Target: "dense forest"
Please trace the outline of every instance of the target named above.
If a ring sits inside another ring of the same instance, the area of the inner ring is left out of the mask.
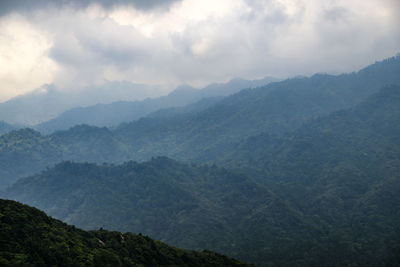
[[[0,199],[0,266],[110,266],[246,266],[246,264],[209,251],[198,252],[180,249],[168,246],[161,242],[153,240],[146,236],[133,234],[107,231],[102,229],[94,231],[84,231],[47,216],[43,211],[12,201]]]
[[[81,125],[47,135],[27,128],[0,135],[0,188],[2,197],[16,200],[36,207],[65,222],[87,230],[103,228],[118,231],[140,233],[178,247],[197,250],[211,250],[261,266],[400,266],[400,199],[398,195],[400,182],[400,55],[374,64],[354,73],[338,75],[317,74],[308,78],[295,78],[241,91],[225,98],[208,98],[188,106],[164,109],[112,129]]]

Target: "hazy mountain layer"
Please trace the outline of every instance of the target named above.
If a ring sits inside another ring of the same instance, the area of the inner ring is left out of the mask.
[[[11,125],[2,121],[0,121],[0,135],[2,135],[6,133],[10,132],[17,129],[17,127],[13,125]]]
[[[49,217],[43,212],[34,208],[12,201],[0,199],[0,266],[7,266],[168,266],[246,266],[246,264],[209,251],[199,252],[185,250],[171,247],[161,242],[153,240],[145,236],[128,233],[112,232],[102,230],[86,232]]]
[[[196,89],[189,86],[183,86],[179,87],[174,91],[166,96],[162,96],[157,98],[149,98],[145,100],[133,102],[121,101],[108,104],[98,104],[93,106],[74,108],[64,112],[55,118],[35,126],[40,132],[49,133],[59,130],[65,130],[76,125],[83,124],[87,124],[92,126],[105,127],[116,126],[121,123],[136,120],[160,109],[170,107],[184,106],[195,102],[205,98],[227,96],[246,88],[252,88],[268,84],[270,82],[278,80],[269,77],[261,80],[254,80],[234,79],[227,83],[219,84],[213,84],[201,89]]]
[[[215,105],[195,114],[186,114],[168,119],[162,118],[144,118],[134,122],[122,125],[116,129],[115,135],[132,150],[136,152],[133,157],[137,160],[145,160],[155,155],[167,155],[174,158],[187,161],[189,160],[215,162],[234,146],[246,138],[263,133],[271,135],[283,135],[295,130],[308,121],[318,117],[327,115],[335,111],[351,107],[361,102],[387,84],[400,84],[400,56],[373,64],[372,65],[356,73],[335,76],[318,74],[308,78],[297,78],[270,84],[266,86],[250,90],[245,90],[224,99]]]
[[[134,122],[120,125],[116,130],[86,126],[77,126],[69,130],[57,132],[47,137],[31,130],[21,130],[4,135],[0,137],[1,180],[0,189],[10,184],[19,177],[29,175],[63,160],[71,160],[83,162],[122,162],[128,160],[146,160],[154,156],[164,155],[185,161],[210,162],[230,161],[229,155],[249,137],[256,137],[261,134],[278,139],[298,129],[305,123],[315,118],[327,115],[341,109],[354,106],[378,90],[375,86],[391,83],[400,83],[400,56],[374,64],[356,73],[336,76],[316,75],[310,78],[298,78],[275,83],[260,88],[245,90],[217,102],[204,105],[198,103],[191,107],[187,107],[180,111],[165,110]],[[275,140],[269,144],[275,148]]]
[[[80,89],[62,90],[51,85],[46,85],[31,93],[13,98],[3,103],[0,103],[0,119],[12,124],[34,125],[51,119],[63,112],[74,107],[94,105],[100,103],[109,103],[122,100],[129,101],[133,101],[142,100],[146,98],[159,96],[163,92],[158,88],[140,84],[136,84],[125,81],[119,82],[108,82],[101,86],[88,87]]]

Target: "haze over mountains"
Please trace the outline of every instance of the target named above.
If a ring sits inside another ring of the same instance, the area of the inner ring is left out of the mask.
[[[54,217],[86,229],[106,228],[111,230],[140,232],[173,245],[191,249],[210,249],[244,261],[263,266],[365,266],[394,266],[399,263],[400,201],[397,192],[400,185],[400,55],[371,65],[357,72],[339,75],[317,74],[310,77],[297,77],[255,88],[248,88],[229,96],[204,98],[190,94],[184,101],[200,101],[184,106],[162,109],[135,120],[125,122],[113,128],[80,125],[46,135],[31,129],[20,129],[0,136],[0,164],[2,197],[13,199],[38,207]]]
[[[0,0],[0,267],[6,266],[216,266],[305,267],[316,266],[339,267],[371,266],[400,267],[400,30],[400,0],[340,0],[336,1],[288,0],[113,0]]]
[[[121,123],[137,119],[161,108],[187,105],[207,97],[225,96],[235,93],[244,88],[252,88],[265,85],[278,79],[270,77],[258,80],[234,79],[226,83],[218,84],[212,84],[199,90],[189,86],[180,86],[168,95],[162,96],[164,90],[158,87],[124,81],[120,82],[108,82],[101,86],[88,87],[81,90],[75,90],[63,91],[51,85],[44,86],[31,93],[13,98],[0,104],[0,120],[13,124],[34,126],[41,131],[48,133],[57,130],[64,130],[78,124],[89,124],[95,126],[115,126]]]
[[[169,156],[187,161],[214,162],[218,160],[247,138],[264,133],[275,135],[286,134],[298,128],[307,121],[340,109],[347,108],[358,103],[387,84],[399,84],[400,57],[398,56],[372,65],[356,73],[335,76],[318,74],[308,78],[296,78],[241,92],[220,100],[210,106],[202,105],[205,109],[196,109],[192,112],[178,114],[177,116],[163,117],[152,116],[121,125],[114,130],[89,126],[78,126],[46,136],[32,130],[21,130],[0,137],[0,156],[2,160],[2,188],[19,177],[31,174],[62,160],[97,162],[122,162],[126,160],[147,160],[154,156]]]
[[[0,135],[10,132],[13,130],[16,130],[18,127],[11,125],[2,121],[0,121]]]
[[[234,79],[226,83],[218,84],[212,84],[201,89],[196,89],[189,86],[180,86],[168,95],[155,98],[148,98],[142,101],[137,101],[133,102],[123,101],[114,102],[109,104],[99,104],[92,106],[75,108],[64,112],[55,118],[35,126],[36,129],[44,133],[50,133],[59,130],[65,130],[73,126],[81,124],[87,124],[92,126],[105,127],[116,126],[124,122],[129,122],[145,116],[151,113],[163,108],[184,106],[191,104],[204,98],[228,96],[237,92],[244,88],[252,88],[262,86],[278,80],[269,76],[260,80],[254,80]],[[122,97],[119,99],[127,99]]]
[[[0,119],[12,124],[29,125],[37,124],[55,117],[65,110],[79,106],[88,106],[100,103],[109,103],[123,99],[129,101],[142,100],[148,97],[153,97],[159,95],[161,91],[160,88],[123,81],[119,82],[108,82],[100,86],[87,87],[80,90],[72,90],[64,91],[52,85],[45,85],[30,93],[20,96],[18,96],[0,104]]]
[[[399,217],[389,212],[400,206],[400,201],[395,193],[399,185],[400,148],[398,137],[400,133],[400,86],[391,86],[383,89],[352,109],[341,111],[306,124],[279,143],[273,151],[268,151],[269,143],[259,139],[257,145],[265,153],[253,155],[258,159],[257,165],[249,164],[253,169],[256,165],[264,174],[253,175],[253,180],[242,166],[243,175],[214,167],[199,167],[182,164],[165,158],[160,158],[141,164],[131,162],[118,166],[67,163],[63,163],[38,175],[20,180],[7,190],[6,197],[29,203],[46,211],[55,217],[87,229],[105,228],[145,233],[172,244],[193,249],[208,248],[261,265],[266,262],[291,264],[300,261],[307,265],[318,265],[335,251],[334,265],[348,265],[352,263],[377,265],[388,260],[386,254],[395,249],[390,243],[398,230]],[[349,259],[348,255],[356,244],[360,251]],[[381,199],[382,190],[392,197]],[[242,146],[235,154],[251,149]],[[284,260],[276,255],[285,255]]]

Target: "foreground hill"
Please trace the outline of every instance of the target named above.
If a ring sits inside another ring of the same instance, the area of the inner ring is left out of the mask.
[[[86,232],[49,217],[43,212],[34,208],[12,201],[0,199],[0,266],[144,266],[163,266],[167,265],[192,266],[247,266],[237,261],[209,251],[200,252],[183,250],[169,246],[161,242],[153,240],[145,236],[128,233],[111,232],[103,230]]]

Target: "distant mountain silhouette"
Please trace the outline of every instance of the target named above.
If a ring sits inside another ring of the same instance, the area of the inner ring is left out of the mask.
[[[0,104],[0,119],[8,123],[17,124],[29,125],[31,126],[51,119],[63,112],[74,107],[94,105],[100,103],[109,103],[121,100],[134,101],[156,96],[162,94],[160,88],[140,84],[136,84],[125,81],[119,82],[108,82],[101,86],[96,86],[79,89],[61,90],[53,85],[46,85],[38,89],[31,93],[16,97]]]
[[[73,108],[64,112],[55,118],[35,126],[36,129],[43,133],[50,133],[59,130],[66,130],[76,125],[83,124],[87,124],[92,126],[105,127],[116,126],[120,123],[134,121],[151,113],[163,108],[185,106],[196,102],[204,98],[227,96],[235,93],[243,89],[261,86],[278,80],[274,78],[269,77],[259,80],[255,80],[233,79],[227,83],[217,84],[212,84],[199,90],[189,86],[181,86],[166,96],[154,98],[148,98],[144,100],[132,102],[126,101],[120,101],[107,104],[98,104],[93,106]]]

